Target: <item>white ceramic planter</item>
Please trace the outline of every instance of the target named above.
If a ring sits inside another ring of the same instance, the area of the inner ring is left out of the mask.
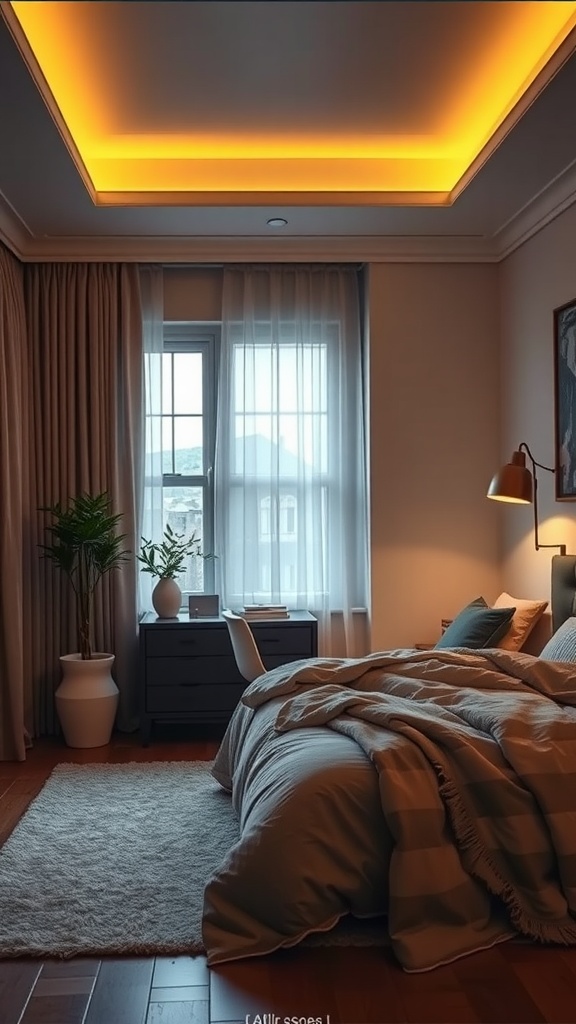
[[[179,586],[172,578],[160,578],[152,591],[152,602],[157,615],[161,618],[176,618],[181,608],[182,594]]]
[[[109,742],[114,724],[119,696],[119,692],[111,674],[114,655],[94,652],[92,659],[85,660],[77,653],[62,656],[60,660],[63,678],[55,694],[56,708],[66,743],[71,747],[84,748],[104,746]]]

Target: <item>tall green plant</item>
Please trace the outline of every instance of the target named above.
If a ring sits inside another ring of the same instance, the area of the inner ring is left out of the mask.
[[[95,496],[85,493],[71,500],[66,509],[58,502],[40,509],[51,514],[54,522],[46,528],[51,537],[50,543],[40,545],[45,557],[49,558],[69,579],[76,598],[78,644],[82,659],[92,659],[92,615],[94,591],[99,581],[104,575],[117,568],[129,557],[130,552],[123,547],[126,535],[116,532],[123,514],[111,514],[111,500],[107,491]]]

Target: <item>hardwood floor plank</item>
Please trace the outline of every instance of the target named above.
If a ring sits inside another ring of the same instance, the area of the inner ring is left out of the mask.
[[[447,965],[428,972],[417,974],[410,974],[397,970],[394,979],[405,1008],[405,1021],[417,1024],[477,1024],[484,1021],[472,1004],[467,992],[463,991],[452,965]]]
[[[0,961],[0,1024],[18,1024],[31,992],[41,970],[41,964],[37,962],[18,960],[12,961]]]
[[[101,964],[101,960],[85,957],[79,957],[74,959],[62,960],[47,960],[43,962],[41,979],[67,977],[82,977],[84,978],[95,977]]]
[[[327,950],[320,966],[315,958],[302,966],[307,972],[322,970],[326,977],[331,996],[326,1005],[326,1013],[330,1013],[331,1024],[354,1024],[358,1021],[368,1024],[393,1024],[407,1019],[405,1007],[398,981],[400,971],[389,949],[372,947],[362,948],[333,947]]]
[[[534,970],[534,964],[528,960],[522,963],[514,962],[513,969],[523,986],[540,1010],[548,1024],[565,1024],[572,1017],[576,1018],[575,981],[574,973],[557,948],[551,956],[547,956],[545,969]]]
[[[205,956],[181,956],[177,957],[156,957],[152,984],[153,988],[160,987],[209,985],[209,972]]]
[[[42,972],[36,983],[33,994],[35,998],[40,997],[56,995],[79,994],[90,994],[94,985],[95,976],[88,977],[80,976],[58,977],[44,977]]]
[[[27,1005],[20,1024],[82,1024],[86,1007],[89,997],[88,993],[76,994],[59,994],[43,996],[37,996],[33,993]]]
[[[178,986],[174,987],[153,987],[150,994],[150,1002],[173,1002],[178,1001],[183,1002],[206,1001],[209,999],[209,986]]]
[[[244,1020],[247,1015],[273,1013],[278,999],[285,995],[284,984],[277,984],[276,992],[272,987],[272,975],[277,974],[273,962],[270,968],[270,958],[254,958],[214,967],[210,971],[210,1023]]]
[[[569,967],[572,972],[576,975],[576,947],[566,947],[562,946],[560,947],[554,947],[554,952],[559,954]]]
[[[546,1018],[524,987],[506,959],[506,945],[477,953],[455,962],[452,966],[459,983],[467,995],[474,1010],[483,1024],[541,1024]]]
[[[269,977],[268,981],[269,989],[272,994],[272,1011],[282,1019],[286,1017],[330,1019],[330,1024],[339,1024],[343,1020],[339,998],[334,981],[335,976],[340,979],[340,975],[335,975],[335,964],[339,963],[338,955],[340,951],[336,947],[296,948],[278,953],[269,959],[268,970]],[[355,1015],[350,1020],[357,1019]]]
[[[96,981],[92,996],[90,1000],[84,1024],[144,1024],[146,1018],[154,966],[154,958],[125,958],[117,959],[103,960]]]
[[[42,789],[45,780],[41,774],[33,776],[23,776],[15,779],[13,783],[0,798],[0,846],[4,843],[26,810],[30,802]]]
[[[209,1024],[209,1005],[207,1001],[156,1003],[150,1003],[146,1024]]]

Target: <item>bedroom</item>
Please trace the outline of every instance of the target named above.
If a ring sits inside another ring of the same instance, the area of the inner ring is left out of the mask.
[[[369,284],[370,373],[372,645],[374,649],[432,640],[438,635],[440,618],[449,617],[477,593],[494,599],[501,590],[534,598],[549,594],[550,554],[534,551],[530,509],[497,508],[485,500],[486,485],[495,470],[523,440],[529,442],[537,459],[550,466],[553,456],[552,309],[576,297],[576,259],[572,242],[576,222],[567,173],[549,193],[550,213],[533,206],[534,233],[502,258],[430,254],[430,240],[419,237],[407,249],[385,237],[390,231],[359,239],[324,242],[322,254],[338,252],[338,259],[356,258],[366,264]],[[552,479],[543,473],[540,480],[541,539],[576,549],[576,523],[570,505],[555,504]],[[226,247],[190,239],[188,259],[196,263],[223,262],[254,250],[254,242],[245,238]],[[29,239],[3,206],[3,235],[9,247],[30,261],[50,246],[46,239]],[[204,273],[197,275],[199,296],[183,315],[199,319],[219,319],[212,302],[217,296]],[[492,182],[494,203],[501,202],[505,184],[510,188],[525,172],[526,160],[516,165],[516,178]],[[183,271],[167,271],[167,291],[182,310],[178,278]],[[260,230],[259,258],[278,249],[281,239],[265,237]],[[531,137],[534,164],[541,159],[548,133]],[[125,242],[109,242],[105,258],[126,256]],[[73,259],[89,257],[76,240]],[[62,200],[52,206],[52,217],[65,213]],[[296,251],[299,243],[288,236],[286,250]],[[2,116],[14,120],[15,100]],[[544,125],[550,125],[550,110],[545,111]]]

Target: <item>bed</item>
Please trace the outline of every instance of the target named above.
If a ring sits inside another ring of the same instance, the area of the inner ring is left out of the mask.
[[[230,794],[240,823],[240,838],[205,888],[203,934],[209,965],[265,954],[294,945],[312,933],[332,929],[345,915],[382,922],[397,960],[406,971],[422,972],[520,934],[542,942],[576,944],[576,557],[555,555],[552,573],[552,636],[539,655],[492,646],[473,649],[447,644],[429,651],[402,650],[379,652],[362,659],[310,659],[273,669],[250,684],[232,718],[214,762],[213,775]]]

